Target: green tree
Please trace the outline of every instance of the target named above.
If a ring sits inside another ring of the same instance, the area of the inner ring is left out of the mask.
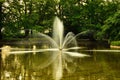
[[[96,0],[91,0],[81,1],[73,0],[75,1],[69,0],[68,0],[65,2],[64,0],[63,4],[61,4],[63,8],[62,7],[63,16],[65,16],[65,18],[63,18],[64,23],[65,21],[65,26],[67,31],[71,31],[75,33],[77,33],[88,30],[94,30],[95,32],[95,34],[93,34],[95,37],[99,39],[100,37],[99,32],[101,32],[101,28],[104,24],[104,22],[108,17],[112,15],[117,11],[119,5],[119,1],[118,3],[117,0],[112,1]]]
[[[120,2],[116,0],[112,0],[114,1],[107,1],[104,6],[104,10],[102,15],[100,15],[104,17],[101,17],[103,21],[102,22],[102,26],[101,24],[100,31],[98,33],[98,38],[101,39],[111,39],[109,40],[117,39],[117,36],[116,38],[114,37],[116,36],[110,35],[114,33],[111,33],[112,29],[110,26],[111,26],[115,23],[111,24],[108,23],[111,23],[113,21],[117,21],[117,18],[114,16],[117,16],[119,10]],[[111,30],[109,33],[110,28]],[[114,31],[113,32],[116,30],[114,28]]]
[[[59,17],[63,20],[65,27],[65,29],[66,33],[70,31],[75,32],[73,33],[77,33],[80,31],[77,31],[81,29],[78,29],[78,26],[82,25],[81,24],[80,25],[81,21],[82,16],[81,18],[82,15],[81,14],[82,4],[80,4],[80,1],[76,0],[70,0],[64,1],[66,0],[61,0],[59,5],[61,6],[60,9],[61,10],[60,13],[61,17]]]
[[[45,1],[41,0],[38,2],[36,2],[36,6],[35,10],[36,8],[36,12],[38,15],[38,21],[36,23],[36,29],[40,31],[40,32],[44,32],[46,29],[50,29],[52,25],[53,21],[53,17],[55,17],[55,11],[56,13],[55,9],[56,10],[55,8],[56,4],[54,0],[43,0]]]
[[[105,24],[102,28],[103,35],[104,37],[109,39],[112,40],[120,40],[120,26],[119,28],[120,24],[120,11],[118,10],[115,14],[109,17],[105,22]]]
[[[8,36],[13,37],[15,37],[21,34],[20,31],[23,30],[25,31],[25,34],[23,34],[23,37],[27,37],[29,34],[31,29],[34,29],[41,32],[44,32],[45,30],[50,28],[52,24],[53,18],[54,15],[55,17],[55,9],[54,0],[51,1],[47,0],[23,0],[23,2],[17,1],[19,0],[15,0],[11,2],[6,2],[10,5],[8,7],[4,7],[5,11],[3,12],[5,13],[4,17],[4,21],[5,27],[4,33],[8,38]]]
[[[64,22],[66,27],[65,27],[68,33],[68,31],[73,31],[71,32],[77,33],[81,32],[85,30],[91,29],[96,30],[98,30],[103,23],[103,20],[106,19],[102,17],[104,16],[100,16],[104,14],[104,1],[102,0],[88,0],[84,1],[72,0],[69,0],[61,2],[62,9],[61,10],[63,18],[62,18]]]
[[[9,6],[2,6],[1,8],[3,12],[0,16],[3,15],[1,21],[4,26],[2,26],[1,29],[4,27],[4,31],[1,33],[3,33],[8,37],[15,37],[21,35],[26,38],[29,34],[31,29],[32,31],[33,29],[44,33],[46,29],[47,30],[52,31],[52,29],[51,27],[53,22],[53,18],[56,16],[60,17],[60,18],[64,23],[65,27],[65,31],[66,33],[70,31],[71,31],[77,34],[78,33],[84,31],[90,30],[94,30],[96,33],[101,32],[101,28],[104,24],[104,21],[116,12],[118,8],[119,4],[120,3],[116,0],[111,1],[97,0],[23,0],[22,2],[19,0],[15,0],[11,1],[7,0],[6,2],[7,2]],[[26,32],[23,34],[21,34],[21,30],[23,30]],[[99,39],[100,33],[97,35],[96,35]],[[0,24],[1,26],[1,22]]]
[[[6,37],[11,36],[9,37],[14,36],[14,37],[21,32],[19,31],[20,29],[19,19],[20,15],[20,11],[21,5],[18,4],[20,3],[16,0],[12,2],[11,1],[7,1],[5,2],[9,5],[7,6],[5,6],[3,5],[4,21],[3,19],[4,24],[3,22],[4,26],[4,32],[3,30],[4,35],[8,36]]]

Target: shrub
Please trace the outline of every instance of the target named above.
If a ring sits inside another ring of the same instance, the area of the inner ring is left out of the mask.
[[[120,41],[113,41],[112,40],[111,45],[116,46],[120,46]]]

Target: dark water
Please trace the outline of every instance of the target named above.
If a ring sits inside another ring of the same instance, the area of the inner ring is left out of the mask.
[[[70,71],[70,73],[66,70],[68,69],[64,69],[63,76],[62,80],[120,80],[120,52],[98,52],[92,51],[94,52],[89,52],[82,50],[80,50],[78,51],[84,54],[89,54],[90,56],[91,57],[79,58],[74,58],[73,62],[72,63],[68,63],[68,67]],[[1,80],[53,80],[52,75],[52,69],[51,65],[47,66],[45,65],[49,63],[50,63],[53,56],[53,55],[50,54],[46,52],[47,53],[40,53],[32,54],[34,53],[26,54],[15,54],[17,55],[12,54],[8,56],[5,60],[6,61],[1,61]],[[21,46],[24,44],[17,46],[18,45],[14,45],[14,47],[20,47],[22,48],[27,47],[30,45],[25,46]],[[41,68],[44,67],[46,68]],[[20,77],[21,76],[23,77]]]

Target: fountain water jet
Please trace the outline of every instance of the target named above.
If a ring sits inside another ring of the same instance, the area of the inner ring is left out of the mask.
[[[36,48],[34,44],[33,47],[33,49],[29,49],[20,51],[17,50],[13,51],[15,50],[11,51],[13,50],[6,52],[6,53],[10,55],[11,54],[20,54],[31,53],[36,54],[38,52],[52,52],[51,56],[52,55],[50,62],[45,63],[41,68],[43,68],[49,66],[51,64],[53,64],[53,76],[54,80],[60,80],[62,78],[63,74],[63,68],[66,68],[63,65],[67,64],[67,62],[72,61],[72,58],[71,57],[84,57],[88,57],[89,55],[79,53],[75,50],[82,48],[77,46],[77,42],[75,38],[75,35],[71,32],[68,33],[65,37],[64,39],[63,37],[64,31],[63,22],[61,21],[60,20],[58,17],[56,17],[53,25],[53,38],[50,37],[46,35],[41,33],[37,33],[37,36],[35,37],[43,37],[48,41],[51,43],[51,48],[39,49]],[[74,50],[72,51],[69,50]],[[68,56],[72,56],[70,57]]]

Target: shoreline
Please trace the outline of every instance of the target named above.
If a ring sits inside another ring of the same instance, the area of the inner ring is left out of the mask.
[[[120,46],[116,46],[110,45],[110,48],[120,49]]]

